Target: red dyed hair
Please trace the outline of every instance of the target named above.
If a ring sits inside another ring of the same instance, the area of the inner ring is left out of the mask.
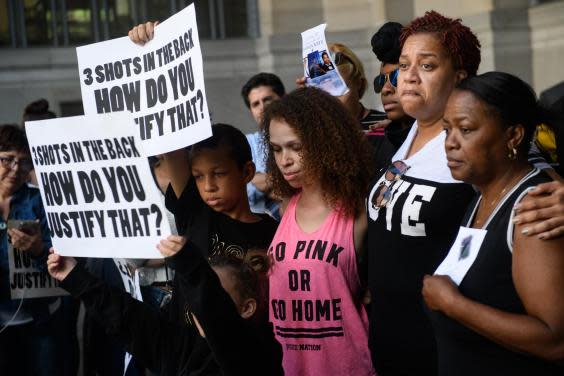
[[[481,59],[480,47],[481,47],[479,40],[469,27],[462,24],[461,19],[452,19],[444,16],[435,11],[427,11],[424,16],[416,18],[402,30],[400,38],[401,48],[409,36],[419,33],[435,33],[451,58],[455,69],[464,69],[470,77],[476,75]]]

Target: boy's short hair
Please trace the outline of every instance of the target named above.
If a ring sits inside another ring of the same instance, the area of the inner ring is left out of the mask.
[[[258,87],[262,86],[266,86],[271,87],[274,92],[280,97],[285,96],[285,88],[282,82],[279,77],[271,73],[262,72],[253,76],[246,82],[241,91],[242,96],[247,108],[250,108],[250,103],[248,98],[250,91]]]
[[[231,125],[222,123],[217,123],[212,125],[212,136],[193,145],[190,150],[190,158],[191,158],[203,149],[216,149],[223,148],[227,150],[230,156],[237,164],[242,169],[246,163],[252,160],[252,152],[248,141],[245,135],[238,129]]]

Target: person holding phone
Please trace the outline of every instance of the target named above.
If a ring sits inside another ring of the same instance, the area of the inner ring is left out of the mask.
[[[51,243],[46,216],[42,204],[39,190],[26,184],[29,173],[33,168],[29,147],[24,131],[16,125],[1,125],[0,130],[0,375],[64,375],[62,368],[64,364],[61,351],[57,351],[58,338],[55,334],[56,319],[54,314],[61,304],[59,298],[44,298],[11,300],[10,290],[8,253],[15,249],[31,257],[32,263],[37,266],[45,263]]]

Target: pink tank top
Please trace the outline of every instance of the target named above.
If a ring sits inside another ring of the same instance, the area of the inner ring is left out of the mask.
[[[303,232],[296,222],[296,207],[300,194],[292,197],[269,249],[273,264],[270,276],[270,320],[274,326],[276,338],[283,346],[283,365],[286,375],[353,375],[357,376],[374,375],[368,344],[368,322],[365,310],[359,301],[360,285],[357,269],[353,238],[354,219],[343,215],[338,210],[333,210],[318,229],[310,233]]]

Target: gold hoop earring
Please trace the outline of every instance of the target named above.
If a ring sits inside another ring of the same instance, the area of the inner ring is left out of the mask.
[[[511,160],[516,160],[517,158],[517,151],[515,147],[512,147],[509,152],[508,154],[508,158]]]

